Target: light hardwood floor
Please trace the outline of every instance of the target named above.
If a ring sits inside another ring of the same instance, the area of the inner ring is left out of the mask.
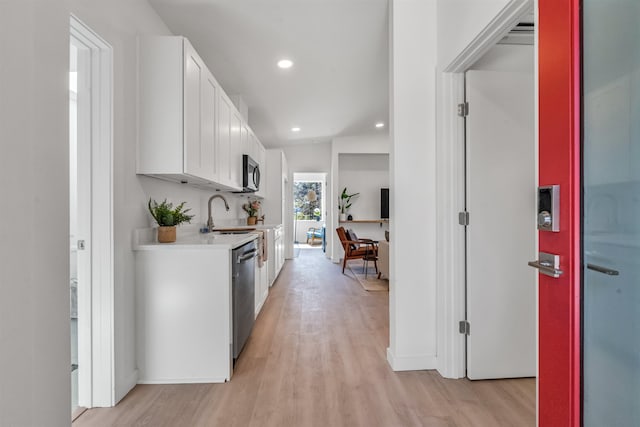
[[[393,372],[385,359],[388,344],[388,294],[384,292],[365,292],[351,276],[341,274],[341,267],[329,262],[318,249],[306,249],[294,260],[287,262],[256,322],[253,333],[238,361],[231,382],[224,384],[171,385],[139,385],[114,408],[88,410],[75,421],[74,427],[97,426],[356,426],[535,426],[535,379],[487,381],[447,380],[434,371]]]

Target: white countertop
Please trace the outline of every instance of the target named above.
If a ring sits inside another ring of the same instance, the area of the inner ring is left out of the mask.
[[[253,233],[239,234],[225,234],[209,233],[203,234],[192,228],[182,229],[178,226],[177,233],[177,240],[173,243],[158,243],[156,237],[156,228],[139,229],[134,232],[133,243],[133,250],[137,251],[150,250],[200,249],[215,250],[231,250],[243,245],[258,238],[258,234]]]
[[[215,226],[213,230],[236,229],[256,229],[260,230],[280,227],[283,224],[260,224],[253,225],[225,225]]]

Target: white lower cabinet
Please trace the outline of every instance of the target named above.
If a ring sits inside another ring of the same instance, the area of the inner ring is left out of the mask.
[[[284,247],[283,228],[281,224],[269,230],[268,237],[269,235],[269,246],[268,277],[267,277],[269,286],[272,286],[277,278],[284,264]]]
[[[255,285],[255,316],[257,317],[263,306],[265,302],[268,295],[269,288],[268,275],[268,267],[266,261],[262,267],[258,267],[258,265],[256,262]]]
[[[278,226],[274,231],[275,237],[274,236],[275,244],[275,263],[276,261],[275,270],[275,277],[277,278],[284,264],[285,259],[284,250],[284,230],[282,226]]]
[[[137,362],[139,373],[139,383],[148,384],[225,382],[231,378],[233,358],[232,352],[231,270],[229,249],[164,249],[136,251],[136,280]]]

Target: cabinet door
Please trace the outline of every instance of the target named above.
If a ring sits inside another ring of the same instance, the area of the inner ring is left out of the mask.
[[[184,116],[184,134],[183,161],[184,172],[196,176],[201,176],[202,172],[201,156],[202,146],[201,129],[202,105],[201,101],[203,76],[204,72],[203,64],[195,51],[185,39],[184,46],[184,108],[183,112]]]
[[[259,196],[263,197],[267,197],[267,181],[266,183],[267,173],[266,150],[262,144],[258,140],[258,152],[256,161],[258,162],[259,167],[261,175],[261,181],[258,193]]]
[[[282,267],[284,263],[284,249],[283,238],[280,236],[275,239],[275,276],[278,276]]]
[[[241,139],[242,135],[242,119],[239,113],[234,110],[231,116],[231,128],[230,157],[229,161],[231,185],[240,188],[242,185],[242,143]]]
[[[183,112],[184,128],[183,164],[185,173],[197,177],[210,181],[216,181],[215,152],[215,108],[218,86],[215,80],[203,62],[189,42],[184,39],[184,108]]]
[[[252,159],[257,160],[257,139],[254,134],[252,130],[249,129],[248,140],[248,151],[247,153]]]
[[[218,181],[215,149],[216,145],[216,104],[219,88],[211,73],[205,70],[204,77],[202,97],[201,136],[201,144],[200,161],[202,177],[211,181]]]
[[[225,185],[230,185],[230,169],[229,165],[230,153],[231,129],[231,101],[221,94],[219,97],[218,126],[218,139],[217,143],[218,165],[218,178],[219,182]]]
[[[249,141],[248,143],[249,135],[249,131],[246,123],[243,122],[241,130],[241,143],[240,152],[241,156],[245,154],[250,154],[248,153],[248,149]]]
[[[268,296],[269,289],[268,270],[266,263],[260,270],[261,270],[261,293],[262,291],[261,305],[264,305]]]
[[[255,316],[257,317],[262,308],[268,294],[267,270],[267,266],[265,264],[261,269],[256,262],[255,270],[255,274],[254,291],[255,289],[254,297],[255,295],[254,304]]]

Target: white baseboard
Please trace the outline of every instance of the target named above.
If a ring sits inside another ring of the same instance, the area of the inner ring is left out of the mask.
[[[115,399],[114,406],[120,401],[135,387],[138,382],[138,370],[134,370],[128,377],[124,379],[122,383],[118,384],[116,387]]]
[[[263,306],[266,301],[266,298],[265,301],[264,301],[257,306],[254,313],[254,319],[258,319],[257,318]]]
[[[227,378],[193,378],[181,379],[177,379],[159,380],[138,380],[138,384],[187,384],[210,383],[225,383],[227,380]]]
[[[387,360],[391,367],[395,371],[429,370],[433,370],[437,369],[437,356],[428,354],[416,355],[405,355],[401,356],[395,355],[391,348],[387,348]]]

